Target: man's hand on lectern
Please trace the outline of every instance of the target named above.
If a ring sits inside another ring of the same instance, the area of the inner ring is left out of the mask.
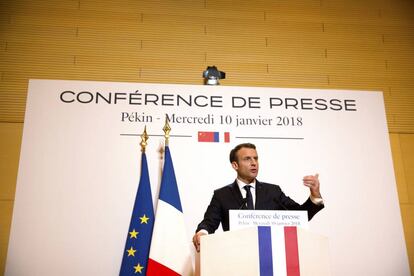
[[[197,252],[200,252],[200,238],[202,235],[206,235],[208,234],[204,232],[206,231],[201,230],[197,232],[193,237],[193,243]]]

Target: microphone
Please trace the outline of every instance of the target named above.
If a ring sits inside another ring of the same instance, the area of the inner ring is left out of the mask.
[[[285,210],[289,210],[285,205],[275,198],[273,198],[273,201],[280,206]]]
[[[240,205],[239,210],[244,209],[247,207],[247,198],[243,198],[242,200],[242,204]]]

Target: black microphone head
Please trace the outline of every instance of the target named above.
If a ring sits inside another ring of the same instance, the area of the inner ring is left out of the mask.
[[[239,210],[242,209],[246,209],[247,207],[247,198],[243,198],[242,200],[242,204],[240,205]]]

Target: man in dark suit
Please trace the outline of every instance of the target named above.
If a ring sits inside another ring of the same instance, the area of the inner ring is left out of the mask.
[[[255,145],[248,143],[237,145],[230,153],[230,161],[234,170],[237,172],[237,179],[231,184],[214,191],[213,197],[205,213],[204,218],[197,228],[196,233],[193,237],[193,242],[198,252],[200,249],[200,236],[213,233],[221,223],[224,231],[229,231],[229,209],[235,209],[279,210],[307,210],[309,220],[319,211],[325,207],[320,193],[320,186],[318,174],[303,177],[303,184],[310,188],[310,196],[303,204],[299,204],[284,194],[279,186],[271,184],[260,182],[256,179],[259,168],[258,157]]]

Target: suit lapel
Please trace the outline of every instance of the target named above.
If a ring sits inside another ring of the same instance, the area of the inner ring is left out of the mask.
[[[256,196],[255,209],[264,209],[263,202],[264,197],[265,199],[265,189],[263,184],[256,180],[256,189],[255,187]]]
[[[231,188],[231,193],[234,199],[237,203],[238,206],[241,206],[243,203],[243,198],[237,183],[235,180],[232,185],[231,183],[230,190]]]

